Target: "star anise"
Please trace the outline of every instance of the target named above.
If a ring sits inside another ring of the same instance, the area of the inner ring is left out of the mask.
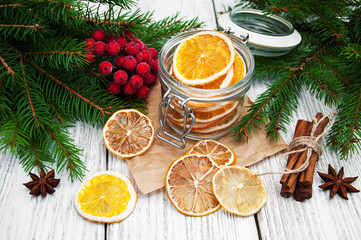
[[[40,175],[40,177],[33,173],[30,173],[30,177],[34,180],[27,183],[24,183],[25,186],[31,190],[29,194],[36,196],[42,195],[40,196],[45,197],[47,193],[51,194],[55,192],[54,187],[55,187],[59,184],[60,180],[61,179],[55,179],[55,173],[53,169],[46,174],[43,168],[41,168]]]
[[[319,176],[327,183],[325,183],[319,186],[320,188],[325,189],[331,189],[330,196],[332,199],[337,192],[342,198],[348,200],[347,193],[348,192],[360,192],[359,190],[352,186],[351,187],[351,183],[355,181],[358,177],[351,177],[343,178],[344,174],[344,168],[342,167],[337,174],[334,168],[329,164],[328,167],[328,174],[318,172]]]

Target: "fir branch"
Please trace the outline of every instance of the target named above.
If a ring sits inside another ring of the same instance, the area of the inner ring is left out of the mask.
[[[333,37],[335,37],[339,39],[345,34],[339,33],[337,33],[331,26],[328,22],[321,14],[317,9],[318,8],[314,7],[311,3],[311,6],[317,15],[319,16],[329,29],[329,30],[333,32],[332,38]]]
[[[69,3],[65,3],[57,1],[51,0],[44,0],[39,2],[45,2],[54,3],[61,6],[65,6],[67,10],[68,9],[71,9],[71,5]]]
[[[184,20],[181,18],[179,18],[179,13],[166,18],[159,21],[149,23],[146,30],[139,31],[137,36],[144,42],[153,47],[159,49],[165,42],[168,39],[172,36],[180,32],[183,32],[189,30],[195,29],[201,27],[203,23],[199,23],[198,18],[188,21]],[[152,30],[157,28],[157,31]]]
[[[339,17],[343,18],[343,15],[332,5],[334,4],[332,4],[327,0],[326,0],[327,4],[337,13]]]
[[[29,146],[29,140],[27,132],[22,130],[20,127],[20,123],[14,115],[9,115],[4,119],[3,120],[1,125],[0,138],[0,150],[3,152],[9,149],[14,155],[18,155],[18,151],[19,147]]]
[[[30,141],[30,145],[33,153],[35,157],[35,162],[32,164],[37,166],[39,167],[43,167],[43,164],[41,164],[41,161],[38,155],[33,141]]]
[[[33,167],[45,166],[56,162],[58,171],[64,169],[69,171],[71,179],[83,177],[85,168],[84,164],[80,159],[80,151],[73,143],[67,130],[75,120],[80,120],[101,128],[109,116],[116,111],[123,108],[135,108],[145,112],[147,108],[145,100],[115,96],[104,90],[112,80],[94,71],[95,64],[88,64],[84,58],[88,49],[84,47],[84,39],[89,38],[96,27],[102,29],[108,34],[113,34],[118,36],[125,35],[129,32],[139,37],[150,47],[160,48],[167,39],[176,33],[199,26],[197,20],[185,21],[177,16],[154,22],[152,18],[152,12],[142,13],[139,9],[123,12],[136,4],[131,0],[90,0],[95,3],[92,7],[89,2],[76,0],[25,0],[17,1],[7,0],[0,4],[0,99],[0,147],[2,151],[9,150],[18,157],[25,170],[30,171]],[[101,13],[100,4],[110,4],[109,9]],[[114,3],[120,7],[116,9]]]
[[[339,73],[338,73],[332,68],[328,65],[316,57],[312,58],[317,61],[326,67],[334,73],[338,78],[344,82],[346,80],[343,80]]]
[[[75,18],[82,21],[85,23],[85,27],[92,31],[94,28],[98,28],[102,29],[107,32],[115,33],[115,35],[124,34],[122,30],[127,29],[127,30],[143,28],[142,25],[146,24],[151,21],[151,17],[152,13],[148,12],[143,15],[138,8],[132,12],[126,12],[124,13],[120,11],[114,11],[112,6],[108,11],[103,12],[99,13],[99,7],[100,6],[96,7],[92,6],[94,7],[89,7],[87,11],[80,15]]]
[[[193,29],[196,29],[201,27],[201,24],[196,24],[196,25],[183,29],[180,31],[178,32],[184,32],[189,31]],[[173,35],[175,33],[166,33],[168,34],[164,34],[153,39],[154,40],[156,40],[168,37]]]
[[[17,146],[15,142],[16,141],[17,133],[17,132],[19,128],[19,123],[17,122],[16,126],[15,126],[13,134],[12,141],[8,143],[12,148],[15,148]]]
[[[341,145],[344,149],[344,154],[346,155],[350,149],[350,144],[353,143],[358,142],[358,140],[354,139],[354,132],[359,123],[358,122],[360,108],[361,102],[361,91],[359,91],[359,95],[358,100],[356,106],[356,111],[354,115],[350,132],[350,137],[347,141],[347,142]]]
[[[130,26],[134,26],[135,24],[135,22],[125,22],[122,20],[118,21],[120,22],[105,20],[107,19],[101,20],[103,19],[92,19],[84,17],[78,17],[76,18],[82,20],[86,23],[98,23],[106,25],[111,25],[127,27]]]
[[[302,35],[302,42],[297,48],[287,55],[274,58],[256,57],[256,69],[254,75],[257,79],[262,78],[277,79],[263,94],[258,97],[248,113],[234,130],[233,134],[236,139],[243,134],[235,130],[243,130],[249,133],[257,127],[264,124],[263,117],[268,115],[270,119],[267,125],[267,133],[273,140],[278,134],[278,130],[285,130],[285,124],[289,122],[291,114],[297,107],[299,88],[303,86],[318,99],[326,104],[337,108],[338,115],[327,140],[329,146],[336,151],[341,158],[345,159],[361,149],[361,116],[360,112],[361,102],[361,60],[360,56],[361,48],[361,6],[358,1],[345,1],[327,0],[319,2],[311,1],[252,0],[246,5],[262,9],[268,14],[278,14],[282,12],[282,16],[288,18]],[[278,93],[270,100],[272,92],[283,83],[289,82],[280,88]],[[286,78],[285,74],[295,74],[291,81]],[[297,85],[297,89],[291,90]]]
[[[136,2],[133,0],[89,0],[89,2],[91,2],[99,4],[106,4],[112,6],[118,6],[122,8],[123,9],[132,9],[130,8],[136,6]]]
[[[290,98],[288,95],[284,101],[284,102],[281,107],[282,108],[278,111],[278,115],[277,115],[275,123],[271,130],[273,130],[273,129],[277,131],[279,131],[281,128],[281,126],[279,126],[281,118],[283,115],[283,113],[285,109],[286,105]],[[270,133],[270,131],[267,132]]]
[[[338,100],[338,96],[336,95],[340,92],[334,92],[329,89],[325,84],[324,81],[321,80],[317,77],[309,72],[308,72],[304,70],[300,70],[304,73],[308,75],[313,79],[320,85],[321,85],[321,88],[318,90],[323,90],[327,91],[328,94],[332,96],[333,100],[333,101],[337,101]]]
[[[62,39],[48,39],[44,41],[39,42],[36,47],[32,47],[37,51],[28,51],[25,49],[21,51],[15,50],[18,54],[23,55],[28,55],[35,62],[40,62],[44,65],[48,65],[53,68],[64,68],[67,70],[72,70],[74,64],[79,65],[83,65],[87,64],[84,58],[85,54],[84,42],[78,42],[77,40],[68,38]],[[60,49],[56,51],[53,50]]]
[[[63,144],[62,143],[54,133],[55,131],[46,127],[47,131],[48,131],[52,138],[60,148],[64,155],[65,155],[67,162],[67,170],[69,166],[72,170],[74,167],[74,165],[70,157],[71,155],[71,153],[67,151]]]
[[[355,57],[356,60],[360,62],[361,62],[361,54],[356,48],[356,46],[349,46],[344,50],[346,50],[349,56],[348,57],[348,58]],[[361,51],[361,47],[359,47],[360,49]]]
[[[70,92],[70,94],[74,94],[75,95],[95,108],[99,110],[102,114],[102,118],[104,118],[104,114],[109,115],[110,113],[110,112],[103,108],[97,105],[91,101],[87,98],[83,96],[73,89],[72,89],[68,86],[47,72],[31,61],[27,59],[26,60],[26,61],[41,72],[48,77]]]
[[[291,111],[295,111],[295,106],[297,106],[297,100],[295,101],[293,100],[298,98],[293,95],[298,95],[299,93],[300,92],[293,88],[293,89],[284,94],[283,100],[283,104],[280,106],[278,106],[277,101],[269,108],[273,109],[268,111],[274,113],[269,118],[272,120],[266,125],[267,137],[269,137],[273,140],[278,140],[279,138],[279,130],[281,130],[281,128],[284,132],[288,132],[287,131],[284,125],[290,122],[290,118],[289,117],[287,117],[291,115]]]
[[[51,157],[49,153],[49,149],[51,149],[51,142],[52,142],[48,136],[44,136],[39,139],[35,140],[36,139],[30,139],[29,142],[30,142],[29,146],[24,146],[18,147],[18,154],[20,159],[20,163],[22,164],[24,169],[26,172],[31,171],[36,166],[39,170],[41,167],[46,169],[48,168],[48,164],[51,164],[55,161]]]
[[[235,139],[239,142],[244,134],[248,139],[248,137],[252,129],[255,130],[255,125],[258,126],[263,125],[267,122],[267,117],[264,110],[267,106],[273,99],[282,89],[290,81],[295,78],[295,73],[290,73],[286,79],[282,79],[282,81],[278,81],[272,85],[273,86],[269,89],[258,98],[254,105],[252,105],[248,111],[247,115],[242,118],[238,126],[234,127],[232,134]]]
[[[361,133],[360,129],[361,123],[361,117],[360,113],[361,103],[361,89],[359,84],[357,84],[356,88],[350,88],[348,93],[348,97],[342,105],[340,105],[338,113],[338,117],[335,123],[336,127],[331,129],[328,141],[328,145],[340,155],[344,159],[348,156],[352,156],[354,153],[354,151],[359,151],[356,146],[360,147],[359,142],[361,139]]]
[[[46,99],[49,104],[53,110],[57,117],[56,120],[60,120],[63,124],[65,123],[63,119],[62,118],[59,113],[54,106],[50,101],[49,99]]]
[[[179,20],[176,20],[168,24],[162,26],[158,26],[160,27],[154,29],[153,31],[157,31],[162,29],[164,28],[168,28],[177,24],[181,23],[181,22],[180,18]],[[178,14],[175,16],[178,17]]]
[[[36,115],[33,104],[31,98],[29,89],[28,84],[26,78],[26,76],[24,67],[23,62],[23,58],[21,55],[20,59],[20,63],[22,67],[22,72],[24,83],[24,84],[26,91],[28,99],[33,115],[34,118],[36,122],[38,127],[40,126],[40,123],[38,117]]]
[[[13,77],[15,74],[15,73],[9,66],[4,59],[0,56],[0,61],[4,66],[7,71],[7,73],[12,75]]]
[[[12,111],[11,107],[12,103],[11,93],[10,95],[9,92],[11,91],[9,91],[4,83],[5,81],[6,76],[0,76],[0,100],[1,98],[0,105],[0,127],[1,125],[1,121],[8,118],[9,115],[11,115]],[[5,72],[4,69],[3,72]]]
[[[24,52],[21,54],[26,55],[30,55],[47,54],[61,54],[72,55],[81,56],[81,51],[72,52],[66,51],[51,51],[45,52],[47,51],[43,51],[41,52]]]
[[[76,65],[74,65],[75,67],[87,72],[91,73],[91,74],[100,78],[106,79],[104,78],[106,77],[102,74],[96,72],[90,69],[86,68]]]
[[[6,5],[0,5],[0,8],[13,7],[19,7],[20,5],[20,7],[24,5],[18,4],[8,4]]]
[[[84,175],[85,166],[83,161],[80,160],[79,155],[81,150],[77,149],[75,145],[73,144],[71,139],[67,136],[69,132],[63,132],[66,130],[60,129],[53,129],[46,127],[47,131],[51,137],[51,138],[55,143],[53,146],[53,158],[58,160],[57,163],[57,168],[60,172],[64,168],[69,171],[69,176],[72,181],[76,178],[80,180]]]
[[[38,24],[30,25],[23,25],[7,24],[0,24],[0,27],[18,28],[30,28],[34,30],[34,32],[36,32],[40,29],[43,29],[43,27]]]

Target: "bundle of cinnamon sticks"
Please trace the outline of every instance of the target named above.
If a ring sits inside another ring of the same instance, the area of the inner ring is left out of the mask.
[[[283,174],[283,175],[280,181],[282,185],[281,190],[281,196],[287,198],[293,195],[296,201],[303,201],[312,197],[312,190],[313,178],[315,170],[316,161],[318,160],[319,156],[317,152],[313,150],[309,160],[309,165],[304,171],[297,173]],[[288,156],[287,169],[298,169],[306,161],[307,155],[307,149],[306,151],[293,153]],[[294,139],[303,136],[310,136],[313,126],[313,122],[308,121],[300,119],[297,123],[294,135]],[[314,138],[323,133],[329,121],[329,117],[325,117],[318,125],[314,133]],[[315,117],[318,121],[323,118],[323,113],[317,113]],[[306,146],[299,146],[289,151],[300,150]]]

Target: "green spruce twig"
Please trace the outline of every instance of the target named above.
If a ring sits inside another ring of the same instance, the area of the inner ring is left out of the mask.
[[[303,86],[314,96],[328,106],[336,108],[338,114],[337,119],[331,130],[327,141],[329,146],[337,152],[341,158],[346,159],[360,150],[361,124],[360,110],[361,102],[361,62],[360,58],[361,42],[361,4],[360,0],[350,1],[346,0],[342,1],[330,0],[321,1],[269,0],[251,0],[245,5],[263,10],[268,14],[279,14],[289,19],[300,32],[303,38],[301,44],[289,54],[275,58],[257,57],[255,75],[257,80],[268,79],[275,79],[266,91],[258,96],[254,105],[250,107],[248,113],[233,130],[233,135],[238,141],[244,134],[247,138],[257,126],[266,125],[268,135],[272,139],[278,139],[280,129],[286,133],[292,114],[297,110],[299,95],[299,89]],[[238,4],[244,4],[243,0]]]
[[[3,0],[0,4],[0,152],[9,151],[18,157],[25,170],[29,172],[35,167],[51,168],[54,163],[58,171],[67,170],[71,179],[80,179],[84,174],[86,167],[81,159],[82,153],[69,136],[68,129],[74,126],[74,121],[79,120],[101,128],[106,120],[117,110],[127,108],[134,108],[146,112],[148,102],[139,99],[115,96],[105,90],[112,80],[109,76],[100,75],[97,65],[88,63],[84,58],[86,51],[84,40],[90,37],[94,29],[99,28],[110,34],[119,36],[128,32],[132,33],[148,45],[159,49],[164,41],[176,33],[201,26],[197,20],[184,20],[177,15],[158,21],[152,21],[152,12],[143,12],[139,9],[131,10],[135,5],[135,1],[129,0],[92,0],[87,2],[78,0]],[[107,10],[102,10],[101,6],[107,6]]]

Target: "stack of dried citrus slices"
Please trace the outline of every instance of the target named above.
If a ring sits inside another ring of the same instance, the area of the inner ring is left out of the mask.
[[[230,38],[225,34],[215,31],[202,31],[187,38],[179,44],[173,56],[173,63],[169,71],[172,77],[182,83],[189,86],[201,89],[210,89],[214,90],[228,87],[241,81],[244,77],[246,73],[246,67],[245,62],[242,57],[236,50]],[[193,133],[208,134],[226,129],[238,120],[240,114],[241,102],[239,99],[226,102],[218,103],[200,103],[191,101],[186,104],[194,109],[195,117],[195,124],[192,130]],[[168,120],[177,127],[182,128],[184,124],[182,112],[177,103],[173,100],[172,104],[175,108],[170,109],[168,113]],[[187,121],[188,127],[191,121]]]
[[[188,150],[186,155],[179,157],[171,163],[165,177],[165,185],[167,194],[169,199],[176,209],[184,215],[193,216],[204,216],[212,213],[218,210],[221,206],[227,211],[240,216],[249,216],[254,214],[260,210],[266,202],[267,198],[267,191],[260,177],[256,175],[246,168],[235,166],[236,160],[236,156],[233,150],[226,145],[213,140],[201,140]]]
[[[245,64],[242,58],[237,52],[230,38],[225,34],[215,31],[203,31],[186,38],[183,42],[179,44],[173,56],[172,75],[179,81],[189,86],[205,89],[215,89],[227,87],[239,81],[244,77],[246,69]]]

